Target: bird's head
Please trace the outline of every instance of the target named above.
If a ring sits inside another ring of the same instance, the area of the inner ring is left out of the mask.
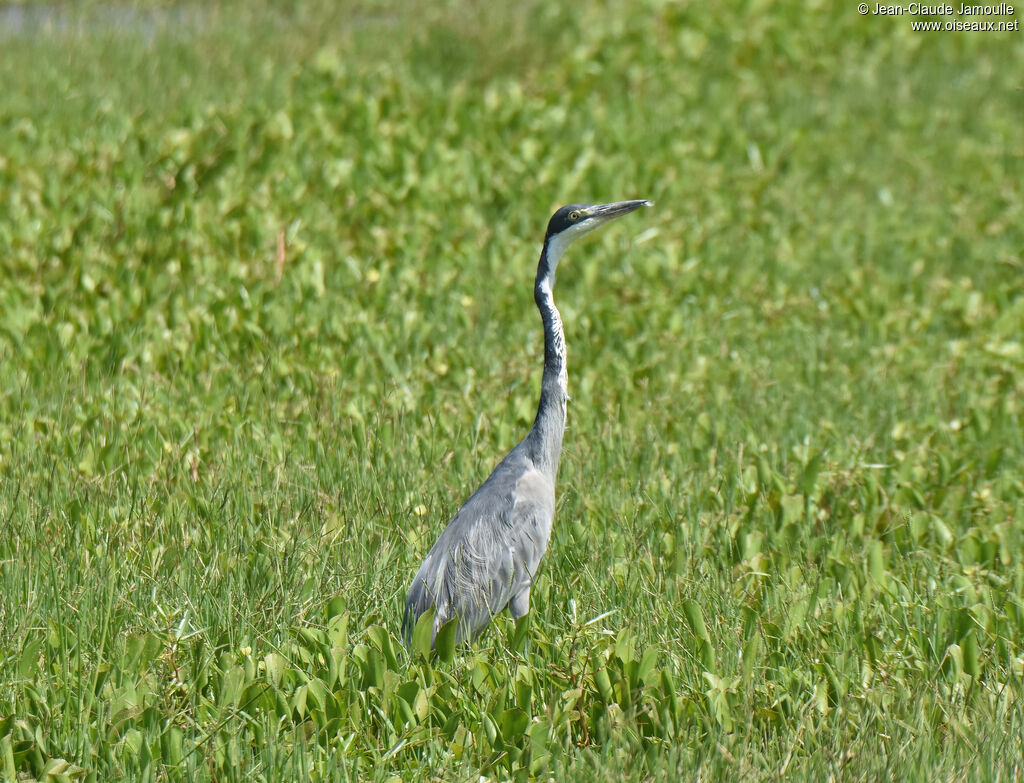
[[[629,200],[612,203],[594,205],[572,204],[563,206],[554,213],[549,221],[545,237],[546,259],[549,273],[553,276],[554,270],[566,248],[572,241],[593,231],[618,217],[629,213],[643,206],[648,206],[652,203],[647,200]]]
[[[648,206],[651,202],[644,200],[630,200],[597,205],[572,204],[561,207],[552,216],[548,224],[546,235],[547,241],[556,236],[563,236],[569,241],[589,233],[616,218],[629,213],[642,206]]]

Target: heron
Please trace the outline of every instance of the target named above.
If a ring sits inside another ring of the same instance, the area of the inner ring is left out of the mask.
[[[553,296],[556,268],[570,243],[619,217],[651,203],[646,200],[629,200],[599,205],[570,204],[555,211],[547,226],[534,283],[534,300],[542,318],[544,338],[544,362],[539,403],[531,429],[460,508],[429,551],[414,578],[406,599],[402,631],[409,646],[419,616],[434,607],[431,646],[442,626],[455,619],[457,644],[477,637],[493,617],[507,608],[515,620],[528,613],[531,587],[550,539],[555,507],[555,484],[565,427],[568,400],[565,333]]]

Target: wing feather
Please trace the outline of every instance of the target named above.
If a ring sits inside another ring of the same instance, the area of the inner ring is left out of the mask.
[[[495,470],[488,479],[467,501],[438,538],[415,576],[407,598],[403,620],[403,634],[408,644],[417,619],[432,606],[436,607],[433,633],[454,616],[459,618],[458,641],[477,635],[493,616],[505,609],[512,597],[529,588],[549,540],[554,507],[554,490],[552,482],[524,458],[516,459],[514,451]]]

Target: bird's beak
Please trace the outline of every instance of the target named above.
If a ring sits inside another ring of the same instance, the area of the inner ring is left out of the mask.
[[[596,220],[599,225],[631,212],[642,206],[650,206],[651,202],[647,200],[629,200],[600,205],[592,206],[588,211],[587,217]]]

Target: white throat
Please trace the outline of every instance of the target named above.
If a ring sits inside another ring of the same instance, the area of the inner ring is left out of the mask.
[[[598,224],[592,221],[584,221],[569,228],[550,238],[547,243],[547,259],[550,269],[552,281],[558,265],[567,248],[573,241],[597,228]]]

